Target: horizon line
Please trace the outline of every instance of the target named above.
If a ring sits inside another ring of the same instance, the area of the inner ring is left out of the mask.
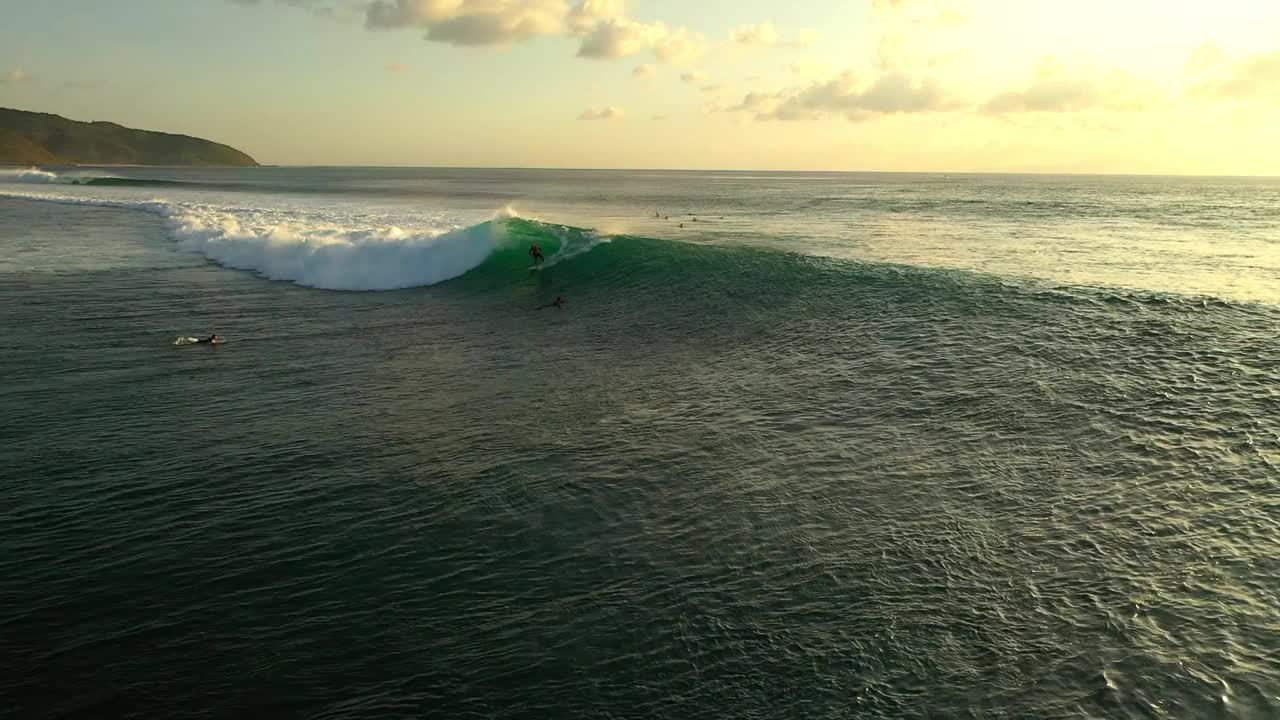
[[[472,165],[388,165],[301,163],[261,163],[256,166],[141,165],[133,164],[51,164],[45,165],[0,163],[0,167],[72,168],[89,168],[239,169],[244,170],[280,168],[313,168],[455,170],[495,170],[595,172],[754,173],[785,174],[858,174],[912,175],[972,175],[1031,176],[1118,177],[1280,179],[1280,174],[1231,174],[1162,172],[1014,170],[792,170],[753,168],[678,168],[656,167],[579,167]]]

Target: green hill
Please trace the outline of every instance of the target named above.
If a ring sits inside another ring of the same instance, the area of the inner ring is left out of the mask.
[[[16,131],[6,128],[0,128],[0,163],[8,163],[28,165],[61,164],[60,158]]]
[[[245,153],[228,146],[189,136],[132,129],[108,122],[77,122],[55,115],[0,108],[0,164],[117,164],[207,166],[258,166],[257,162]]]

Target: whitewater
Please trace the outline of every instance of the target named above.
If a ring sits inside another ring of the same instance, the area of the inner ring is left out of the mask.
[[[476,267],[506,241],[502,219],[518,216],[514,210],[504,207],[493,220],[464,228],[453,225],[404,229],[395,225],[361,225],[351,216],[275,208],[237,208],[160,200],[136,200],[31,192],[0,191],[0,197],[46,202],[111,207],[154,214],[162,218],[180,249],[199,253],[227,267],[252,271],[268,279],[291,281],[301,285],[330,290],[377,291],[430,285],[459,276]],[[0,174],[0,182],[75,185],[104,176],[68,176],[33,169]]]

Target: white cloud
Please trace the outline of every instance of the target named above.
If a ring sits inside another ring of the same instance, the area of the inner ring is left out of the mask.
[[[582,37],[578,53],[580,57],[603,59],[610,59],[630,56],[647,49],[652,48],[667,31],[661,23],[650,24],[642,23],[623,17],[614,17],[600,22]]]
[[[17,67],[0,76],[0,83],[21,83],[31,80],[30,76],[22,67]]]
[[[1199,98],[1242,100],[1253,99],[1271,99],[1280,100],[1280,50],[1258,53],[1239,58],[1233,58],[1215,44],[1208,43],[1193,52],[1186,65],[1193,82],[1188,93]]]
[[[576,36],[584,35],[591,31],[599,22],[612,18],[625,16],[625,3],[621,0],[582,0],[569,10],[566,19],[566,28],[568,34]]]
[[[627,17],[623,0],[578,0],[572,4],[567,0],[371,0],[364,6],[365,26],[371,30],[424,29],[427,41],[469,46],[504,46],[543,36],[569,37],[579,40],[578,57],[595,59],[616,59],[651,50],[659,62],[688,62],[704,53],[707,44],[704,36],[658,22],[644,22]],[[314,0],[277,0],[292,4],[306,4]],[[234,0],[256,5],[261,0]]]
[[[1033,79],[1024,86],[999,93],[982,105],[982,111],[992,114],[1027,113],[1068,113],[1102,109],[1109,110],[1139,110],[1151,106],[1155,101],[1152,90],[1127,73],[1114,71],[1099,76],[1082,71],[1068,72],[1052,58],[1047,58],[1038,65]]]
[[[687,63],[696,61],[705,53],[707,45],[706,37],[700,33],[690,33],[686,28],[679,28],[672,31],[667,31],[656,40],[653,47],[655,55],[660,61],[670,63]]]
[[[615,120],[623,118],[625,115],[624,111],[619,108],[612,106],[597,108],[589,108],[581,113],[578,117],[579,120]]]
[[[652,79],[656,74],[657,70],[655,65],[651,64],[642,64],[635,67],[632,71],[632,76],[638,79]]]
[[[764,22],[753,25],[745,25],[735,29],[730,34],[730,39],[736,43],[751,46],[772,46],[779,42],[780,36],[771,22]]]
[[[963,104],[946,94],[931,79],[919,80],[898,72],[885,73],[868,82],[847,71],[834,78],[773,92],[749,92],[738,105],[727,109],[751,114],[761,120],[802,120],[836,116],[858,121],[881,115],[896,114],[942,112],[959,109]]]
[[[562,33],[567,15],[563,0],[374,0],[366,7],[366,26],[371,29],[385,30],[414,27],[425,28],[427,40],[469,46],[509,44],[541,35],[552,35]]]
[[[816,40],[817,32],[811,29],[805,29],[798,31],[792,38],[784,38],[778,31],[771,22],[763,22],[752,25],[743,25],[733,30],[730,34],[730,41],[741,46],[767,48],[772,47],[806,47],[810,45]]]
[[[691,71],[680,74],[681,81],[687,84],[695,84],[704,83],[707,79],[706,74],[700,71]]]

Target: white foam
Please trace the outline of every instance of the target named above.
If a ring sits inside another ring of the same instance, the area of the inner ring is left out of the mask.
[[[60,184],[69,185],[84,184],[89,181],[97,179],[116,178],[116,176],[81,171],[70,174],[62,174],[44,170],[34,167],[27,168],[0,168],[0,183],[37,184]]]
[[[396,226],[367,226],[351,225],[301,213],[247,208],[233,208],[162,201],[138,201],[20,192],[0,192],[0,196],[59,203],[115,207],[144,211],[162,216],[181,249],[197,252],[225,266],[255,272],[265,277],[323,289],[359,291],[384,290],[430,285],[459,276],[482,263],[501,243],[505,234],[498,223],[486,223],[464,228],[432,228],[408,231]]]
[[[9,183],[55,184],[71,182],[55,173],[41,170],[34,167],[23,169],[16,169],[12,168],[0,169],[0,182]]]
[[[611,238],[590,230],[581,231],[580,242],[573,242],[569,229],[565,227],[547,226],[559,236],[562,241],[558,250],[542,264],[544,268],[553,266],[583,254],[593,249],[598,245],[611,242]]]

